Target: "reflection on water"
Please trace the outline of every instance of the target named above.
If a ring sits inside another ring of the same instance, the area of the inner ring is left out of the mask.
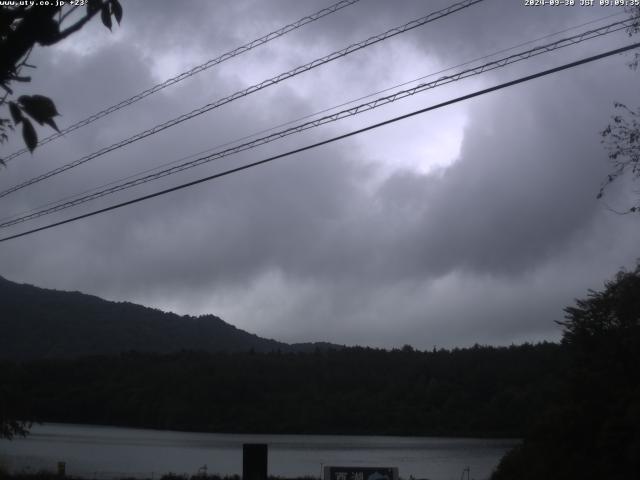
[[[35,425],[29,437],[12,441],[0,440],[0,461],[12,471],[54,470],[58,461],[66,461],[68,474],[97,478],[128,476],[154,478],[168,472],[194,474],[205,464],[208,472],[223,475],[242,474],[242,443],[267,443],[269,447],[269,474],[283,477],[306,476],[319,476],[323,465],[394,466],[399,468],[399,475],[404,478],[411,476],[436,480],[459,479],[463,469],[469,465],[472,479],[487,478],[502,456],[517,441],[509,440],[360,436],[208,434],[61,424]]]

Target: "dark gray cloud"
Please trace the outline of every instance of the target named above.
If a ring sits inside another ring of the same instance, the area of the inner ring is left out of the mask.
[[[1,275],[43,286],[86,291],[109,298],[135,301],[185,313],[213,313],[256,333],[289,341],[325,340],[386,346],[409,343],[422,347],[518,342],[557,338],[562,308],[590,288],[596,288],[619,267],[635,261],[638,219],[612,215],[594,197],[608,167],[598,133],[607,123],[614,100],[633,102],[637,95],[637,74],[628,70],[620,56],[599,63],[502,91],[210,183],[91,219],[4,244],[0,248]],[[212,112],[3,200],[3,216],[179,158],[419,75],[612,13],[605,9],[526,9],[516,2],[487,1],[464,12]],[[96,25],[76,38],[79,43],[99,32],[101,41],[88,44],[89,54],[73,44],[36,54],[40,71],[32,86],[53,96],[64,114],[61,125],[140,90],[194,62],[201,61],[327,5],[323,2],[153,2],[135,2],[126,11],[122,28],[111,35]],[[1,186],[10,185],[237,90],[253,82],[425,13],[425,3],[364,1],[257,51],[200,75],[19,160],[2,172]],[[426,94],[393,107],[298,136],[116,196],[123,200],[312,142],[394,115],[623,42],[624,36],[561,53]],[[625,189],[613,190],[608,200],[624,202]],[[99,201],[75,213],[111,204],[116,198]],[[445,1],[429,3],[429,10],[448,5]]]

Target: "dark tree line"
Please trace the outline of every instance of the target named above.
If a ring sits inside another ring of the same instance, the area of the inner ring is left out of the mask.
[[[87,423],[212,432],[379,434],[487,436],[521,436],[558,389],[558,374],[564,362],[564,352],[558,344],[545,344],[502,348],[488,347],[420,352],[407,347],[401,350],[388,351],[365,348],[350,348],[339,350],[318,350],[314,353],[209,353],[185,352],[168,355],[141,353],[68,359],[42,360],[23,363],[5,362],[0,364],[1,380],[21,402],[10,407],[22,417],[40,421]]]

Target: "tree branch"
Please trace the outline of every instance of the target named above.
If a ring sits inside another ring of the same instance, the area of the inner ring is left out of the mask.
[[[72,7],[64,14],[60,16],[59,25],[61,25],[64,20],[72,13],[78,8],[79,8],[78,5],[76,5]]]
[[[83,18],[79,20],[74,24],[70,26],[65,30],[60,32],[57,38],[56,42],[61,40],[81,29],[86,23],[98,13],[102,9],[96,9],[92,12],[86,14]],[[103,2],[102,5],[103,6],[107,4],[106,2]]]

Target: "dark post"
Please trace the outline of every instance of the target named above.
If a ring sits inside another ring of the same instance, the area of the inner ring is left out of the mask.
[[[243,480],[267,480],[268,447],[267,444],[243,444]]]
[[[57,464],[57,473],[59,477],[65,477],[66,475],[66,462],[60,461]]]

